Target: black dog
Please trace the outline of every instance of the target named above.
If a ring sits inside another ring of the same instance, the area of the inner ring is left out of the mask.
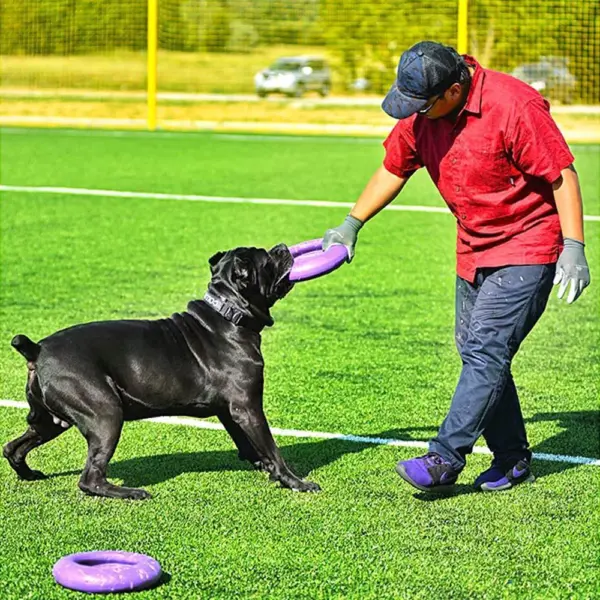
[[[269,473],[271,479],[297,491],[318,491],[318,485],[301,480],[285,464],[273,439],[263,411],[263,359],[260,348],[262,328],[273,324],[269,309],[294,286],[289,280],[293,259],[286,246],[281,244],[271,249],[241,248],[214,255],[210,260],[212,277],[205,299],[190,301],[186,311],[158,321],[128,320],[97,322],[75,326],[55,333],[36,344],[24,335],[17,335],[11,343],[28,361],[27,397],[30,407],[28,432],[4,446],[4,455],[20,478],[31,480],[45,478],[42,473],[30,469],[25,460],[30,450],[53,439],[74,424],[89,443],[87,461],[78,486],[87,494],[119,498],[142,499],[150,496],[145,490],[113,485],[106,480],[107,465],[116,448],[124,421],[164,415],[217,416],[235,442],[240,458]]]

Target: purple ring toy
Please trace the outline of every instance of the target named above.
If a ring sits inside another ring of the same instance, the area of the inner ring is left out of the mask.
[[[67,588],[88,593],[104,593],[133,591],[146,589],[152,586],[160,579],[162,572],[160,565],[156,560],[146,555],[137,553],[117,551],[93,551],[73,554],[63,557],[54,565],[53,575],[57,583]]]
[[[297,244],[289,248],[294,260],[293,266],[288,279],[295,282],[309,280],[327,274],[340,267],[348,258],[348,250],[344,245],[338,244],[331,245],[324,253],[322,250],[323,239],[319,238]]]

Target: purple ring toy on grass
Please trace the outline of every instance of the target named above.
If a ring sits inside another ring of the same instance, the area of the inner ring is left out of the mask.
[[[290,281],[296,282],[309,280],[327,274],[340,267],[348,258],[348,250],[344,245],[338,244],[331,245],[324,253],[322,250],[323,239],[319,238],[297,244],[289,248],[294,260],[293,266],[289,276]]]
[[[72,554],[64,557],[55,564],[53,570],[53,575],[57,583],[67,588],[88,593],[110,593],[142,590],[151,587],[158,582],[162,574],[160,564],[154,559],[146,555],[137,553],[116,551],[95,551]]]

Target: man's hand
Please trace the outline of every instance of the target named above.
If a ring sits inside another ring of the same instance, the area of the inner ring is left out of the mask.
[[[354,256],[358,232],[363,225],[362,221],[350,215],[348,215],[340,226],[327,230],[324,236],[322,245],[323,251],[327,250],[331,245],[339,244],[345,246],[348,250],[348,257],[347,262],[351,262]]]
[[[569,284],[571,285],[567,298],[567,303],[572,303],[580,296],[584,288],[588,286],[590,282],[590,276],[589,269],[584,252],[584,244],[577,240],[569,238],[564,238],[564,248],[558,260],[556,267],[556,273],[553,284],[560,284],[558,292],[558,298],[562,299]]]

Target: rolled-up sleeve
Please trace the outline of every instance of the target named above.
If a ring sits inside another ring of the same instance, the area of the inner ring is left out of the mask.
[[[386,153],[383,163],[386,170],[399,177],[406,178],[411,176],[415,171],[423,166],[422,162],[417,152],[414,136],[412,130],[412,125],[413,119],[406,119],[398,122],[383,143]]]
[[[551,184],[560,178],[562,170],[566,168],[574,162],[574,158],[563,136],[550,113],[548,102],[540,96],[519,107],[518,111],[511,120],[512,124],[507,133],[507,148],[511,154],[514,164],[523,172],[529,175],[541,178]]]

